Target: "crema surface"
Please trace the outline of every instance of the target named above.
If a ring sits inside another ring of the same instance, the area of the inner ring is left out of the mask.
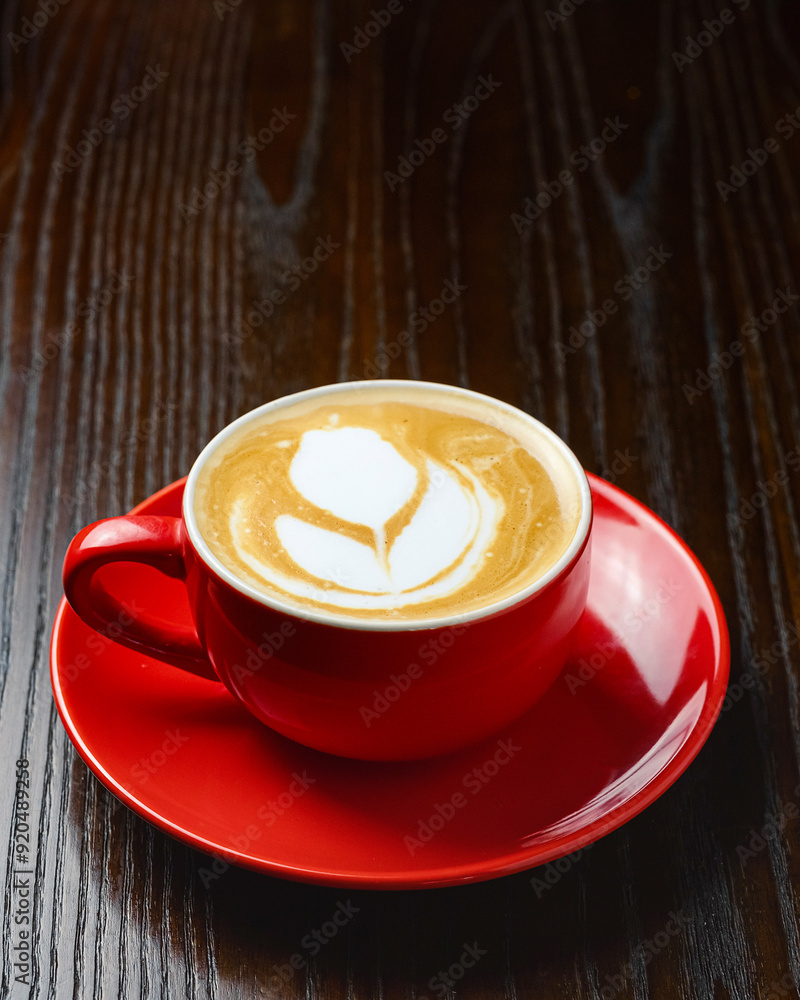
[[[464,397],[393,389],[358,390],[304,401],[265,413],[227,437],[207,459],[197,479],[194,508],[199,530],[213,553],[227,569],[265,594],[298,607],[358,618],[423,619],[473,611],[522,591],[555,564],[574,537],[581,514],[579,485],[565,458],[552,443],[523,420]]]

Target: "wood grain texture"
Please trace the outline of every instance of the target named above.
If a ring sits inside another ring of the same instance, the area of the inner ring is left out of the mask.
[[[347,58],[342,49],[381,5],[357,0],[58,1],[7,0],[0,14],[0,829],[3,843],[2,997],[81,998],[427,997],[430,979],[474,940],[488,953],[448,995],[494,998],[697,998],[703,1000],[797,997],[800,980],[800,823],[789,816],[751,857],[742,852],[773,818],[800,804],[800,649],[794,629],[800,618],[800,308],[769,312],[778,293],[800,296],[800,126],[777,125],[800,106],[800,24],[789,2],[730,0],[731,20],[690,60],[675,59],[724,9],[708,0],[590,0],[572,5],[541,0],[405,0],[387,27]],[[209,860],[155,830],[116,802],[87,771],[64,734],[51,697],[46,655],[66,543],[83,523],[123,511],[187,471],[199,448],[231,418],[270,398],[328,381],[383,375],[459,383],[515,403],[554,426],[585,463],[658,511],[698,553],[723,598],[733,641],[732,692],[710,741],[679,783],[641,815],[582,854],[553,884],[536,890],[529,873],[460,889],[384,894],[299,886],[233,869],[206,887],[199,873]],[[36,875],[32,988],[14,983],[11,866],[15,760],[30,760]],[[303,971],[284,971],[303,938],[347,898],[361,910]],[[384,176],[438,127],[446,136],[407,179],[393,183]],[[481,75],[500,85],[455,129],[445,113],[472,94]],[[456,302],[424,326],[413,318],[438,296],[446,280],[466,287]],[[530,224],[513,220],[566,169],[574,176]],[[779,144],[739,189],[718,188],[771,138]],[[609,119],[625,126],[583,170],[580,150],[603,133]],[[625,284],[656,247],[666,259],[638,288]],[[114,125],[97,145],[68,156],[108,116]],[[332,248],[324,262],[303,269],[319,238]],[[597,333],[579,334],[587,310],[605,314]],[[670,914],[681,911],[686,923],[660,947]],[[274,310],[261,306],[277,289],[287,296]],[[150,72],[164,76],[152,90],[137,90]],[[241,150],[251,136],[262,145],[251,158]],[[228,163],[242,169],[221,184]],[[300,267],[296,291],[285,274]]]

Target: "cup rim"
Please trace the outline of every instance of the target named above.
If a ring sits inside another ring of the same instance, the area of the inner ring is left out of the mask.
[[[241,415],[216,434],[200,452],[188,475],[182,501],[183,518],[189,539],[197,555],[214,574],[235,590],[260,604],[295,618],[333,627],[372,632],[418,631],[445,628],[488,618],[513,607],[545,589],[573,563],[584,547],[592,523],[592,496],[586,473],[569,446],[552,430],[536,418],[514,406],[491,396],[458,386],[421,380],[392,379],[350,381],[318,386],[279,397]],[[194,511],[194,492],[201,469],[213,452],[233,433],[264,414],[316,396],[333,395],[339,392],[377,388],[416,387],[479,400],[528,421],[558,449],[572,469],[578,482],[582,508],[579,522],[571,542],[553,566],[525,588],[503,599],[470,611],[429,618],[393,620],[367,619],[336,613],[303,608],[264,593],[231,572],[211,550],[199,530]]]

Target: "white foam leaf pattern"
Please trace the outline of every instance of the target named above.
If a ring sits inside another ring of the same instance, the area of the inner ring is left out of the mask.
[[[276,520],[276,531],[281,542],[294,561],[312,576],[366,593],[397,593],[419,587],[456,561],[468,547],[476,533],[479,519],[477,505],[450,473],[429,461],[430,484],[416,514],[397,539],[389,554],[389,573],[384,570],[372,548],[336,532],[321,528],[290,515],[281,515]]]
[[[276,532],[281,542],[297,564],[313,576],[336,584],[370,593],[387,593],[393,588],[384,568],[380,565],[373,549],[347,536],[321,528],[290,515],[280,515],[275,522]]]
[[[475,475],[461,466],[458,474],[427,460],[428,487],[415,514],[386,552],[384,522],[410,499],[416,487],[417,472],[394,448],[373,431],[357,428],[306,432],[291,469],[294,484],[310,502],[345,520],[371,527],[376,538],[374,547],[287,513],[275,518],[275,532],[286,553],[308,576],[304,579],[265,565],[246,545],[247,523],[242,511],[234,504],[229,526],[239,558],[262,579],[271,580],[290,594],[343,608],[388,609],[440,597],[465,584],[483,561],[505,508],[489,495]],[[348,468],[350,480],[341,473]]]
[[[429,461],[430,484],[414,517],[397,538],[389,556],[390,573],[395,589],[401,591],[420,586],[457,560],[469,545],[477,530],[479,513],[476,503],[451,474]]]
[[[380,531],[387,520],[408,502],[417,487],[417,473],[413,466],[403,458],[394,447],[373,430],[353,427],[345,427],[328,430],[313,430],[305,433],[290,466],[290,476],[296,488],[308,501],[344,520]]]

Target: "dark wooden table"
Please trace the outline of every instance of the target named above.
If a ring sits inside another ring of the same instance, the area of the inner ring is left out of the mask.
[[[800,974],[799,678],[800,322],[800,22],[791,3],[604,0],[303,2],[287,0],[9,0],[2,8],[0,188],[0,511],[0,718],[4,899],[2,997],[231,997],[422,998],[468,940],[488,952],[449,995],[494,998],[796,998]],[[343,892],[280,881],[233,868],[206,888],[198,873],[209,861],[120,808],[77,757],[56,714],[48,677],[48,644],[66,543],[81,525],[128,508],[187,471],[198,449],[228,420],[264,401],[311,385],[384,374],[460,383],[515,403],[546,421],[568,440],[587,468],[604,474],[660,513],[697,552],[717,586],[729,619],[733,649],[731,694],[709,743],[679,782],[634,821],[597,843],[548,891],[534,892],[529,873],[467,887],[421,892]],[[15,892],[9,880],[15,760],[29,759],[36,869],[33,903],[34,969],[31,988],[12,980]],[[360,908],[358,916],[301,972],[279,972],[345,896]],[[680,909],[693,916],[662,948],[648,946]],[[434,304],[448,281],[464,289],[442,312]]]

